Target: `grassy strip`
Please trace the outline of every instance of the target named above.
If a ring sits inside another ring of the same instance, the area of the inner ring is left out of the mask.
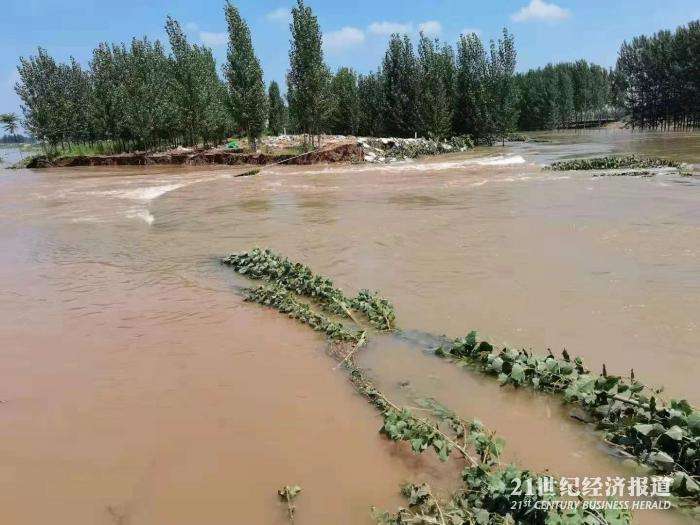
[[[554,500],[554,495],[528,495],[524,492],[513,495],[513,486],[537,486],[538,475],[511,465],[502,465],[500,459],[505,443],[477,421],[466,422],[447,409],[436,404],[429,405],[433,420],[417,417],[410,411],[391,402],[353,362],[350,353],[341,362],[350,371],[350,379],[357,391],[381,411],[384,419],[380,432],[393,441],[408,441],[416,454],[433,449],[441,460],[446,461],[454,451],[468,463],[462,475],[463,486],[451,496],[449,501],[443,502],[433,495],[428,485],[407,485],[403,491],[408,500],[408,507],[399,509],[397,513],[375,512],[377,522],[392,525],[405,525],[421,523],[446,525],[467,523],[498,524],[511,522],[541,524],[625,524],[630,522],[631,516],[627,510],[613,510],[599,511],[581,507],[571,510],[535,508],[536,501]],[[290,291],[279,285],[261,286],[246,291],[246,299],[274,308],[326,335],[332,343],[355,342],[359,344],[365,340],[366,332],[352,332],[311,309],[309,305],[298,301]]]
[[[381,330],[389,330],[393,328],[396,314],[391,303],[374,292],[362,289],[355,298],[347,297],[340,289],[336,288],[330,278],[314,274],[308,266],[294,262],[268,249],[263,250],[256,248],[250,251],[231,255],[222,259],[223,263],[229,265],[237,272],[253,279],[263,280],[280,285],[300,295],[317,301],[325,311],[336,314],[345,315],[354,320],[350,309],[363,313],[374,327]]]
[[[658,398],[661,390],[653,390],[636,380],[632,370],[629,378],[608,374],[604,365],[602,374],[593,373],[585,367],[581,358],[573,358],[564,350],[561,360],[553,355],[538,356],[523,350],[518,351],[506,348],[496,352],[490,343],[477,340],[477,333],[472,331],[466,337],[455,340],[450,348],[437,348],[436,355],[443,357],[451,357],[484,373],[496,376],[501,384],[511,384],[517,387],[525,386],[561,395],[567,403],[575,403],[582,407],[599,429],[604,431],[606,440],[629,453],[658,472],[673,475],[672,493],[687,499],[690,504],[698,505],[700,493],[698,481],[700,466],[700,413],[685,400],[672,400],[667,403]]]
[[[633,155],[626,156],[611,156],[592,158],[568,160],[555,162],[544,169],[560,171],[620,169],[626,168],[631,169],[640,169],[670,167],[680,169],[684,166],[682,163],[658,157],[641,157]]]

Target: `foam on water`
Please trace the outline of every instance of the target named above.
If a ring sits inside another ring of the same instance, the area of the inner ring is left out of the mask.
[[[167,193],[186,186],[192,183],[176,183],[157,186],[149,186],[132,189],[114,190],[103,192],[98,192],[104,195],[114,196],[116,197],[149,202]]]
[[[345,166],[334,167],[330,166],[315,170],[294,171],[270,170],[266,173],[273,174],[280,174],[284,173],[291,174],[319,175],[350,171],[358,173],[371,171],[376,172],[407,172],[414,171],[418,172],[452,170],[474,165],[485,166],[500,166],[525,164],[525,159],[520,155],[495,156],[480,157],[454,161],[430,162],[418,162],[411,160],[391,162],[386,164],[377,164],[367,163],[360,166],[349,167]]]
[[[519,155],[515,155],[511,156],[506,156],[488,157],[484,159],[476,159],[476,163],[480,165],[488,165],[495,166],[506,165],[521,164],[525,163],[525,159]]]
[[[127,213],[127,217],[134,218],[141,220],[143,220],[146,224],[151,225],[154,221],[154,217],[149,210],[146,209],[134,210]]]

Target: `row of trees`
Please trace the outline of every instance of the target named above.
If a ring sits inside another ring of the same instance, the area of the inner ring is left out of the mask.
[[[618,106],[617,93],[613,88],[614,73],[600,66],[580,60],[573,63],[550,64],[543,68],[533,69],[516,76],[519,95],[519,129],[526,130],[552,129],[573,126],[584,122],[604,119],[617,114],[616,107]]]
[[[146,38],[132,40],[130,44],[111,45],[103,42],[94,50],[88,68],[84,70],[73,58],[66,64],[58,63],[41,47],[36,56],[20,59],[19,71],[20,81],[15,88],[23,103],[24,126],[34,137],[54,147],[74,143],[108,142],[116,150],[150,149],[168,146],[219,142],[235,129],[248,135],[253,145],[263,131],[267,117],[267,99],[260,64],[253,51],[249,29],[233,5],[227,2],[225,10],[230,39],[223,81],[219,76],[211,50],[189,42],[179,23],[168,16],[165,26],[170,49],[168,54],[159,41],[152,42]]]
[[[237,9],[227,1],[224,10],[230,40],[221,78],[210,49],[189,42],[178,22],[168,16],[165,26],[170,51],[159,42],[134,38],[130,44],[98,44],[86,69],[73,59],[59,64],[41,47],[36,56],[20,60],[17,92],[23,101],[24,127],[36,138],[53,146],[74,143],[109,143],[114,149],[125,150],[219,142],[232,133],[245,134],[254,148],[264,130],[277,134],[287,129],[306,134],[312,142],[322,132],[344,134],[445,137],[468,134],[481,143],[504,137],[514,129],[548,129],[603,117],[624,103],[636,125],[657,126],[661,123],[697,125],[700,94],[700,23],[694,22],[674,32],[661,32],[651,38],[640,37],[622,46],[616,72],[582,61],[547,66],[515,75],[517,53],[513,37],[505,28],[501,37],[486,48],[476,34],[462,35],[454,47],[421,34],[415,46],[407,35],[392,34],[380,67],[364,76],[344,67],[333,74],[324,61],[321,30],[316,16],[303,0],[298,0],[292,13],[286,104],[278,84],[272,81],[266,93],[261,66],[252,46],[250,31]]]
[[[322,52],[315,53],[313,70],[318,72],[314,85],[304,85],[305,93],[316,92],[315,97],[304,98],[305,102],[316,101],[314,105],[303,106],[298,102],[297,87],[291,88],[289,100],[292,125],[312,134],[323,128],[331,133],[408,137],[416,135],[443,138],[455,135],[469,134],[478,140],[489,140],[493,137],[503,137],[516,127],[518,110],[515,75],[516,53],[513,36],[504,29],[502,38],[492,43],[488,53],[476,34],[460,36],[456,53],[451,46],[420,34],[416,49],[407,35],[391,35],[382,65],[374,72],[362,76],[348,68],[340,68],[334,75],[323,65]],[[288,81],[291,84],[306,67],[296,67],[293,60]],[[313,123],[299,119],[304,114],[315,114]],[[293,34],[297,23],[295,18]]]
[[[168,16],[165,26],[170,52],[158,41],[134,38],[130,44],[98,44],[86,69],[73,59],[59,64],[42,48],[37,55],[20,61],[17,91],[23,102],[24,127],[38,139],[54,147],[77,143],[106,143],[119,151],[218,142],[234,131],[247,135],[253,148],[266,127],[274,134],[288,128],[308,135],[312,141],[321,132],[352,134],[445,137],[456,134],[470,134],[478,138],[502,136],[514,128],[517,120],[517,96],[514,75],[516,54],[512,36],[505,29],[502,38],[487,52],[475,34],[461,37],[456,54],[452,47],[421,35],[416,50],[408,36],[392,35],[383,61],[377,71],[363,76],[346,67],[333,74],[324,61],[321,32],[317,17],[302,0],[292,9],[290,61],[286,106],[278,84],[273,81],[266,94],[261,68],[252,45],[250,31],[237,9],[227,1],[224,9],[229,35],[227,58],[220,78],[210,49],[189,42],[178,22]]]
[[[650,37],[644,36],[635,37],[630,43],[623,43],[617,63],[617,83],[623,104],[633,125],[643,128],[700,128],[700,19],[678,28],[675,32],[661,31]]]

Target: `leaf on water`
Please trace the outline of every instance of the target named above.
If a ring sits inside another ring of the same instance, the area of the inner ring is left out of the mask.
[[[675,463],[673,459],[670,455],[666,453],[661,451],[656,451],[658,452],[653,452],[648,455],[647,460],[661,470],[667,472],[671,472]]]
[[[700,411],[693,411],[687,418],[687,423],[688,427],[694,436],[700,436]]]
[[[286,501],[290,501],[294,499],[300,493],[302,489],[299,485],[293,485],[291,486],[284,486],[282,489],[278,490],[278,495]]]
[[[510,376],[513,381],[519,384],[523,382],[525,378],[525,369],[519,363],[515,363],[512,368]]]

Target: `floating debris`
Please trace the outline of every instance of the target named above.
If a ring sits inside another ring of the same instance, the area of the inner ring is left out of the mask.
[[[291,502],[298,496],[302,489],[299,485],[293,485],[291,486],[284,486],[282,489],[278,490],[278,494],[283,501],[286,502],[287,508],[287,513],[288,519],[293,525],[296,508]]]

